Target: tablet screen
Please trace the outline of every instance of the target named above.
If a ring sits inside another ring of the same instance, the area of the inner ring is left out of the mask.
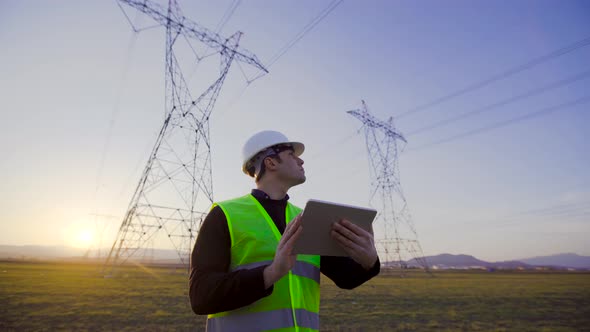
[[[307,202],[304,209],[301,222],[303,227],[302,233],[294,246],[294,252],[298,254],[308,254],[330,256],[348,256],[338,243],[334,241],[330,235],[332,224],[342,219],[346,219],[356,225],[372,233],[372,223],[377,213],[376,209],[348,205],[312,199]]]

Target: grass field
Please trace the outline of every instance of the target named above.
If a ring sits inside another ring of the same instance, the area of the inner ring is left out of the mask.
[[[353,291],[340,290],[327,279],[322,280],[321,331],[590,331],[590,273],[540,272],[467,272],[448,271],[436,273],[432,278],[423,273],[413,272],[404,276],[383,274]],[[205,318],[193,314],[188,303],[186,271],[160,268],[127,267],[118,277],[105,278],[95,265],[49,263],[18,263],[0,262],[0,331],[197,331],[204,330]]]

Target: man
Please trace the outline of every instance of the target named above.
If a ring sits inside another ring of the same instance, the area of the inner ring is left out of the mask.
[[[288,189],[306,181],[303,161],[300,157],[304,150],[303,143],[289,141],[283,134],[275,131],[262,131],[252,136],[244,145],[242,171],[255,178],[256,188],[248,195],[215,204],[203,222],[191,257],[190,286],[190,300],[193,311],[197,314],[208,314],[207,331],[258,331],[280,329],[299,331],[319,330],[319,292],[320,272],[330,278],[339,288],[353,289],[380,273],[380,265],[372,235],[346,220],[341,220],[333,225],[331,236],[343,247],[350,257],[336,257],[292,254],[293,247],[301,232],[301,209],[289,203]]]

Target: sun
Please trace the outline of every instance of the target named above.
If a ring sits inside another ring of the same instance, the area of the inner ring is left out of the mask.
[[[92,231],[88,229],[82,229],[77,232],[73,241],[74,246],[82,248],[87,248],[91,246],[93,242],[94,238],[94,235]]]

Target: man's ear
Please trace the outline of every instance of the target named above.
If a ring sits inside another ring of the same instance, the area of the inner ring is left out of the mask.
[[[268,157],[266,158],[265,158],[263,162],[265,163],[265,167],[267,170],[271,169],[275,169],[273,168],[276,167],[276,160],[274,158]]]

